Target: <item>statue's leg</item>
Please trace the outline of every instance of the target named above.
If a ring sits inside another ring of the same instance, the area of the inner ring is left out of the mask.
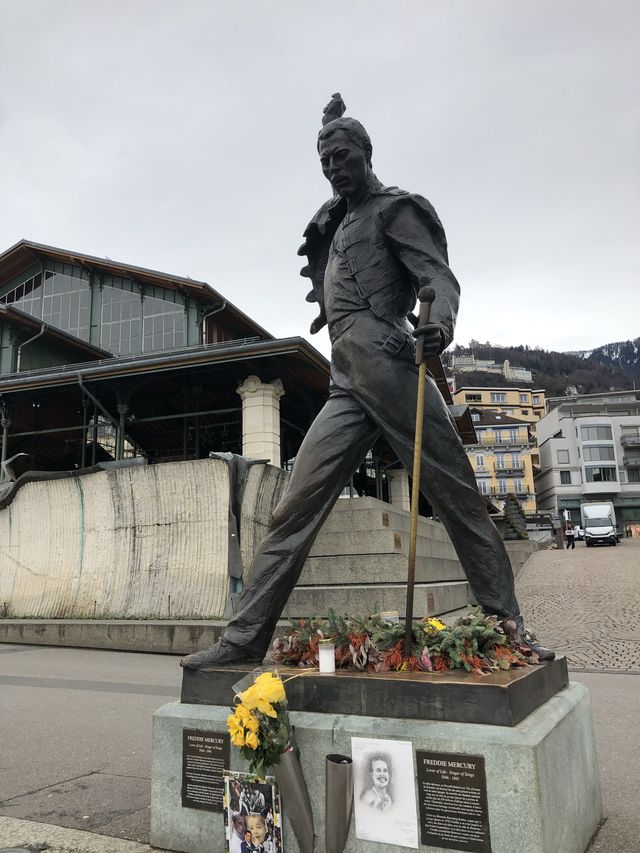
[[[514,619],[517,640],[532,650],[541,662],[552,660],[556,655],[526,630],[516,597],[512,568],[503,542],[488,513],[485,501],[478,491],[473,471],[452,418],[434,381],[429,377],[427,381],[421,467],[421,490],[430,502],[448,532],[476,599],[485,612]],[[414,407],[412,420],[402,423],[402,411],[387,409],[382,418],[376,418],[382,432],[408,470],[412,468],[414,436],[408,428],[415,420],[416,382],[414,394],[408,390],[407,398]],[[404,411],[404,417],[410,418],[410,408]]]
[[[379,430],[357,402],[345,392],[334,392],[312,425],[299,450],[286,492],[274,511],[268,531],[253,559],[238,611],[230,622],[221,641],[213,647],[183,659],[182,665],[190,668],[246,661],[261,661],[267,651],[276,624],[297,581],[316,536],[342,490],[379,434]]]
[[[486,612],[514,618],[520,612],[515,594],[513,573],[504,544],[488,513],[485,501],[479,493],[473,471],[453,421],[433,379],[428,376],[425,397],[425,414],[421,466],[421,488],[448,532],[477,601]],[[376,420],[382,432],[408,471],[412,471],[417,387],[417,371],[408,369],[403,386],[406,394],[400,407],[382,410]]]

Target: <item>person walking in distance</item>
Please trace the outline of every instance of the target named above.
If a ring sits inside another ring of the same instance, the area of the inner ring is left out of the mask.
[[[575,531],[573,525],[569,523],[565,532],[566,542],[566,549],[575,549]]]
[[[341,492],[377,438],[382,434],[407,471],[412,469],[418,374],[415,362],[415,337],[421,337],[425,359],[436,357],[452,342],[460,295],[459,285],[449,266],[445,231],[432,205],[421,196],[381,184],[372,169],[372,142],[359,121],[344,116],[345,104],[337,93],[326,108],[317,142],[321,168],[334,193],[308,224],[300,251],[309,261],[301,273],[312,280],[313,289],[306,299],[319,303],[320,313],[310,328],[313,334],[327,325],[332,347],[330,396],[302,442],[285,494],[274,512],[265,538],[255,554],[237,610],[217,644],[180,661],[187,668],[263,661],[276,623],[298,579],[313,542]],[[428,374],[425,390],[425,425],[422,446],[420,488],[448,532],[475,597],[486,613],[513,621],[520,642],[531,647],[542,661],[555,656],[526,631],[516,597],[511,566],[502,540],[488,514],[484,498],[479,494],[473,471],[453,421],[433,378]],[[436,290],[429,323],[412,331],[407,320],[415,305],[417,293],[425,284]]]

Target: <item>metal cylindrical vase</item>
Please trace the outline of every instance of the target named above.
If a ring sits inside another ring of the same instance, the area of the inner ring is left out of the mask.
[[[326,756],[325,771],[325,841],[326,853],[342,853],[347,841],[351,821],[353,802],[353,762],[350,757],[338,754],[331,754]]]
[[[282,753],[278,764],[274,766],[274,773],[279,786],[283,809],[288,816],[299,846],[301,853],[313,853],[314,845],[314,829],[311,805],[307,787],[297,755],[294,751],[290,751]]]

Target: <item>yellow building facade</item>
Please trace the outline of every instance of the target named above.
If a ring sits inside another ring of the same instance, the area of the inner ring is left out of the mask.
[[[466,405],[479,409],[496,411],[517,419],[534,424],[545,414],[545,393],[544,389],[484,387],[462,387],[452,392],[454,404]]]
[[[472,407],[470,411],[479,443],[464,447],[471,463],[480,493],[490,498],[501,509],[507,494],[515,494],[526,514],[536,512],[536,502],[533,473],[533,467],[537,454],[537,445],[528,423],[502,413]]]

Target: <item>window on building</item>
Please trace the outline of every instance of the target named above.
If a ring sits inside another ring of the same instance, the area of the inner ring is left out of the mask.
[[[585,467],[586,482],[617,482],[617,471],[615,467],[611,466],[603,466],[599,467]]]
[[[185,345],[185,314],[183,305],[154,297],[145,297],[143,301],[143,352],[163,350],[177,348]]]
[[[640,482],[640,468],[630,468],[627,472],[627,478],[629,483],[636,483]]]
[[[505,453],[501,453],[496,455],[495,464],[496,469],[503,469],[506,467],[505,462]]]
[[[476,479],[478,490],[480,494],[487,495],[488,493],[488,482],[484,479]]]
[[[527,415],[529,414],[529,410],[527,409],[521,409],[521,414],[523,415]]]
[[[621,433],[623,436],[626,435],[636,436],[640,435],[640,425],[631,425],[627,426],[621,426]]]
[[[518,439],[518,434],[516,429],[510,429],[508,435],[508,439],[510,443],[516,443]]]
[[[507,403],[507,397],[506,393],[498,392],[491,392],[491,402],[498,403]]]
[[[557,460],[558,464],[569,464],[570,459],[569,458],[569,451],[567,450],[558,449],[556,452],[557,454]]]
[[[513,489],[515,493],[520,493],[524,491],[523,485],[523,481],[520,479],[514,479],[513,482]]]
[[[512,468],[522,468],[521,454],[518,452],[511,452]]]
[[[528,395],[526,394],[521,393],[520,395],[519,393],[519,402],[524,404],[528,403],[529,399]]]
[[[480,420],[480,414],[478,413],[472,413],[471,415],[472,421],[477,422],[481,421]]]
[[[476,466],[477,468],[481,468],[485,466],[485,458],[484,454],[476,454]]]
[[[465,393],[465,402],[481,402],[482,400],[481,394],[471,393]]]
[[[17,309],[36,317],[41,318],[42,314],[42,275],[39,273],[22,283],[6,294],[0,299],[1,303],[13,305]]]
[[[585,462],[610,461],[615,461],[615,454],[613,445],[588,445],[583,448],[584,452],[584,458]]]
[[[118,355],[125,355],[138,353],[142,352],[142,302],[140,293],[104,285],[102,292],[101,327],[101,346],[105,349]]]
[[[533,398],[533,405],[541,405],[541,397],[538,395],[534,395]]]
[[[84,279],[47,271],[45,277],[42,300],[42,321],[84,340],[89,341],[89,330],[91,295],[89,283]]]
[[[571,485],[571,472],[563,470],[564,471],[560,471],[560,483],[563,485]]]
[[[610,425],[604,425],[600,426],[581,426],[581,437],[583,441],[606,440],[612,440],[612,430]]]
[[[86,279],[54,272],[49,270],[45,272],[44,281],[39,273],[15,288],[4,296],[1,301],[35,317],[46,323],[84,340],[89,341],[89,331],[91,296],[89,283]]]

